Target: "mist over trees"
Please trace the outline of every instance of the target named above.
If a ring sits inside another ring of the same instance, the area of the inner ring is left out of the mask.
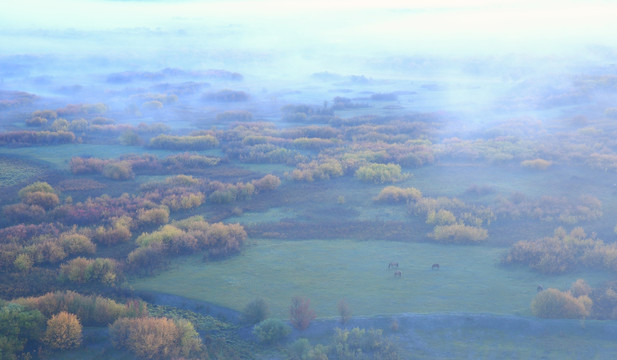
[[[617,139],[617,69],[614,64],[615,4],[604,2],[487,1],[477,4],[370,2],[281,3],[270,1],[64,1],[49,4],[24,0],[0,13],[0,358],[172,358],[245,359],[269,357],[295,359],[509,358],[541,353],[548,358],[601,358],[617,348],[599,334],[613,333],[617,316],[617,238],[616,203]],[[556,342],[546,319],[564,319]]]

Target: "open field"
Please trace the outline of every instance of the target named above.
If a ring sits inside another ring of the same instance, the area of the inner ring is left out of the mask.
[[[254,298],[262,297],[266,300],[274,316],[286,318],[291,296],[300,295],[309,298],[319,318],[337,316],[337,302],[345,298],[354,315],[378,315],[404,313],[485,313],[530,315],[529,305],[535,295],[537,284],[564,289],[581,276],[592,286],[609,279],[609,275],[588,272],[554,276],[541,275],[522,268],[502,267],[498,263],[505,249],[474,246],[446,246],[427,243],[411,243],[339,240],[335,241],[281,241],[257,240],[240,256],[219,262],[205,263],[197,256],[175,259],[170,269],[154,277],[134,279],[130,284],[137,289],[171,293],[240,310]],[[398,261],[403,275],[401,279],[394,278],[393,271],[387,269],[389,261]],[[430,270],[433,263],[440,263],[440,271]]]

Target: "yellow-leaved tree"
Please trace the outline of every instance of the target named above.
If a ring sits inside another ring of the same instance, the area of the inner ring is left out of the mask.
[[[62,350],[75,348],[81,345],[82,337],[82,327],[80,322],[76,315],[63,311],[53,316],[47,322],[47,328],[42,341],[51,348]]]

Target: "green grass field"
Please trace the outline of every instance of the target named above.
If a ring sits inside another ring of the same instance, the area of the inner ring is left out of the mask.
[[[206,301],[241,311],[247,303],[260,296],[267,301],[274,316],[286,318],[291,297],[297,295],[308,297],[319,318],[337,316],[337,302],[345,298],[354,316],[407,313],[485,313],[530,315],[529,306],[535,294],[537,285],[567,289],[577,278],[583,278],[593,287],[610,278],[609,274],[589,273],[577,273],[559,276],[546,276],[521,268],[501,267],[498,260],[506,249],[475,246],[446,246],[437,244],[339,240],[283,241],[257,240],[241,255],[220,262],[204,263],[199,255],[175,259],[169,269],[154,277],[133,279],[130,284],[137,289],[169,293]],[[399,261],[403,278],[394,278],[393,271],[387,269],[389,261]],[[440,263],[440,271],[430,270],[433,263]]]

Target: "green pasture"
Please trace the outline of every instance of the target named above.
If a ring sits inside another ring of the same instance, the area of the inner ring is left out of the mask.
[[[136,289],[175,294],[240,310],[253,299],[260,297],[266,300],[274,316],[286,318],[291,298],[296,295],[308,297],[319,318],[337,316],[337,303],[345,298],[354,315],[382,315],[404,313],[440,313],[461,312],[529,315],[529,305],[536,293],[537,285],[567,289],[577,278],[584,278],[592,287],[610,278],[609,274],[584,272],[558,276],[547,276],[535,273],[523,268],[501,267],[498,262],[505,249],[474,246],[446,246],[438,244],[340,240],[281,241],[257,240],[240,256],[217,262],[203,262],[200,255],[175,259],[169,269],[154,277],[132,279],[131,284]],[[394,278],[394,271],[387,269],[389,261],[399,261],[402,278]],[[432,263],[440,263],[440,270],[431,270]]]
[[[272,164],[266,163],[268,164],[252,163],[238,163],[237,166],[257,173],[268,174],[274,174],[278,176],[283,176],[285,172],[292,172],[295,167],[283,164]]]

